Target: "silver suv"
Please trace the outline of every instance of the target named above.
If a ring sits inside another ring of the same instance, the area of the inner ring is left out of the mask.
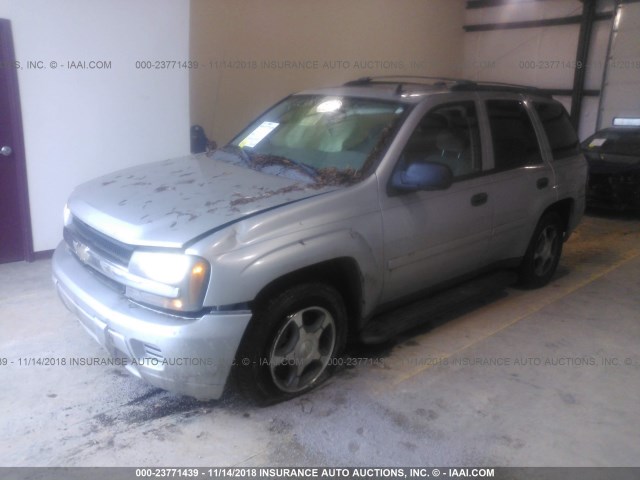
[[[259,117],[222,149],[131,168],[78,186],[65,207],[64,237],[53,258],[53,278],[63,301],[92,336],[135,375],[160,388],[202,399],[219,398],[229,378],[242,392],[262,403],[281,400],[306,392],[328,377],[348,339],[362,337],[385,309],[493,267],[507,267],[518,271],[522,285],[537,287],[548,283],[557,268],[563,243],[580,220],[584,207],[587,167],[565,108],[542,92],[524,87],[444,79],[381,77],[356,80],[340,87],[307,91],[287,97]]]

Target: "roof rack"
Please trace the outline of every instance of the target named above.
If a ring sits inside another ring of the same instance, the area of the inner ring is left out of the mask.
[[[386,76],[375,76],[373,77],[369,76],[350,81],[344,84],[346,86],[355,86],[376,83],[386,83],[390,84],[403,83],[421,83],[420,80],[431,81],[435,80],[441,82],[468,82],[465,80],[448,77],[434,76],[401,75],[388,75]]]
[[[422,76],[399,75],[395,76],[386,76],[364,77],[345,83],[344,86],[363,86],[376,84],[397,85],[396,90],[396,94],[402,94],[404,85],[409,84],[422,84],[432,86],[445,86],[454,91],[504,91],[516,93],[530,93],[545,96],[551,96],[549,93],[536,87],[527,86],[516,84],[498,82],[478,81],[473,81],[465,79],[447,77],[431,76]]]
[[[466,81],[468,82],[455,84],[451,86],[451,90],[460,91],[504,91],[516,93],[528,93],[546,96],[551,96],[542,89],[536,87],[510,83],[483,81]]]

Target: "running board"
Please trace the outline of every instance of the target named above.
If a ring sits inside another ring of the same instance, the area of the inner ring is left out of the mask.
[[[437,292],[414,302],[376,316],[366,325],[360,335],[360,340],[366,344],[375,344],[382,343],[406,331],[425,324],[435,317],[441,317],[458,312],[462,313],[467,310],[472,303],[495,295],[506,287],[514,284],[517,280],[517,275],[514,271],[502,270],[483,275],[445,290]]]

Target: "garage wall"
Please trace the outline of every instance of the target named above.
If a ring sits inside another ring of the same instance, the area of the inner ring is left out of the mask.
[[[580,25],[569,25],[470,32],[464,33],[465,76],[471,79],[522,84],[551,89],[572,89]],[[544,0],[530,1],[524,0],[514,3],[485,8],[466,9],[464,25],[476,25],[562,18],[581,15],[583,3],[578,0]],[[594,21],[586,73],[585,89],[600,89],[603,75],[612,20]],[[584,138],[595,131],[598,111],[599,98],[584,96],[580,120],[579,137]],[[613,0],[599,0],[596,12],[612,12],[615,7]],[[569,111],[572,97],[557,97]]]
[[[303,2],[296,0],[191,0],[191,58],[198,61],[199,69],[191,71],[191,122],[203,125],[209,137],[223,143],[267,107],[289,93],[306,88],[334,85],[363,76],[393,74],[458,76],[462,70],[463,36],[462,28],[465,2],[461,0],[327,0],[320,2]]]
[[[598,128],[603,128],[611,126],[614,117],[640,117],[640,2],[621,4],[618,9],[611,38],[611,44],[605,76]]]
[[[188,58],[189,1],[167,0],[0,0],[0,18],[11,19],[17,60],[22,64],[18,74],[25,137],[29,193],[34,251],[53,249],[62,237],[62,210],[67,197],[75,185],[109,171],[153,160],[186,154],[189,150],[188,70],[144,70],[136,68],[135,60],[182,60]],[[89,61],[102,62],[99,68],[89,68]]]

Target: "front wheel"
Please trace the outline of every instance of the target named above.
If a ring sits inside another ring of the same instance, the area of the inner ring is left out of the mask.
[[[556,212],[550,212],[542,216],[535,230],[520,267],[520,283],[527,288],[537,288],[546,285],[551,279],[557,268],[562,251],[564,229],[561,217]]]
[[[345,344],[347,316],[342,298],[334,288],[324,284],[314,283],[293,287],[255,307],[254,315],[242,340],[236,356],[235,380],[240,392],[261,404],[273,403],[290,398],[310,390],[324,381],[329,375],[335,363],[334,359],[341,351]]]

